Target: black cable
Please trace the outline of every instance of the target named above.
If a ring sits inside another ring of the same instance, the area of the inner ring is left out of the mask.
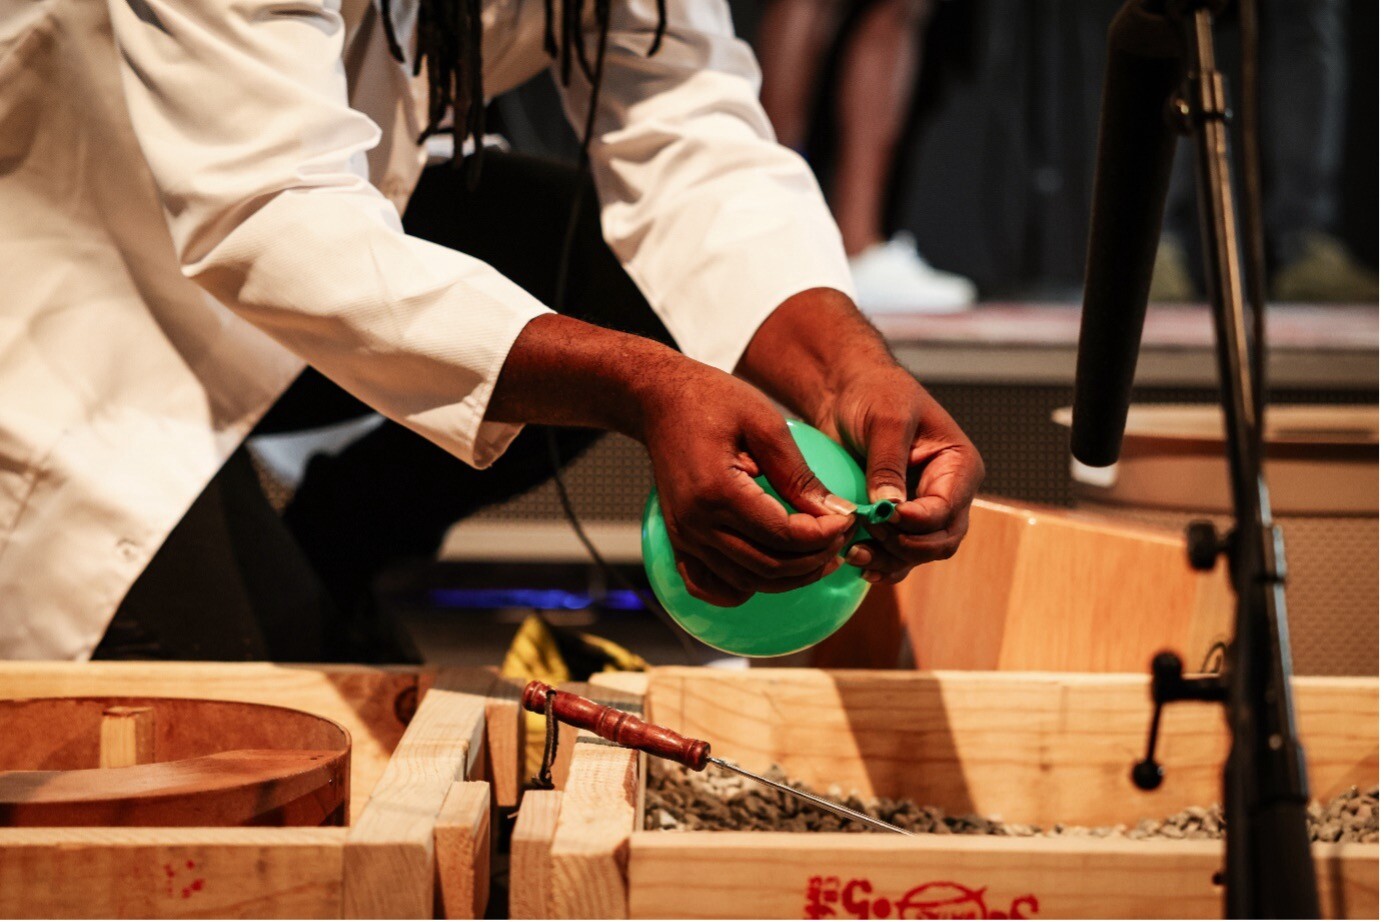
[[[1228,653],[1228,645],[1222,641],[1215,641],[1208,650],[1201,665],[1200,672],[1204,674],[1221,673],[1224,668],[1225,660]]]
[[[665,624],[677,639],[689,665],[696,662],[695,649],[682,630],[649,593],[635,586],[606,561],[587,534],[573,505],[563,477],[561,460],[555,429],[549,426],[545,434],[554,483],[563,512],[578,539],[608,581],[615,583],[635,595],[645,607]],[[592,72],[590,100],[579,148],[577,168],[578,176],[584,176],[590,167],[590,148],[594,135],[598,102],[603,79],[610,24],[611,0],[596,0],[596,12],[600,35]],[[554,312],[562,313],[566,303],[570,266],[582,205],[584,186],[579,180],[572,201],[559,255],[553,302]]]

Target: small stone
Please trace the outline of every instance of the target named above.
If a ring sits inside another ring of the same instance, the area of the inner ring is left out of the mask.
[[[699,830],[829,831],[876,832],[862,824],[843,819],[779,791],[761,787],[750,780],[716,767],[697,774],[655,762],[650,769],[645,799],[644,829],[669,831]],[[1204,840],[1224,837],[1224,814],[1221,804],[1194,805],[1163,819],[1146,818],[1131,827],[1124,824],[1085,827],[1056,823],[1045,829],[1023,823],[1006,823],[1003,816],[984,816],[974,813],[951,816],[938,807],[890,797],[866,797],[833,784],[826,792],[827,797],[916,833],[938,835],[990,835],[1014,837],[1121,836],[1135,840],[1160,838]],[[1313,841],[1379,843],[1378,788],[1362,791],[1352,788],[1322,804],[1310,804],[1307,811],[1308,831]],[[775,765],[765,775],[783,783],[804,788]]]

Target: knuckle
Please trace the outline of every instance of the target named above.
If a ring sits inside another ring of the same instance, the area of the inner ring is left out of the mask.
[[[805,463],[796,464],[786,478],[788,487],[797,495],[808,494],[818,489],[817,477]]]
[[[959,541],[949,542],[941,547],[936,553],[933,559],[937,561],[952,559],[959,549]]]

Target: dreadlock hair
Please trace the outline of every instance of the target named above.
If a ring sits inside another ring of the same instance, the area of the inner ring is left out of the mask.
[[[453,167],[461,166],[465,138],[472,138],[474,150],[467,181],[473,186],[478,178],[482,158],[485,111],[483,81],[481,0],[418,0],[413,67],[416,76],[426,63],[429,87],[428,120],[418,142],[439,132],[449,110],[453,113],[453,133],[456,139],[452,160]],[[592,87],[589,111],[581,141],[581,159],[587,158],[592,136],[610,24],[612,0],[592,0],[599,36],[595,63],[590,57],[582,31],[582,22],[588,0],[544,0],[544,50],[558,64],[562,85],[568,86],[574,61]],[[397,61],[406,61],[393,24],[392,0],[379,0],[388,50]],[[668,24],[667,0],[657,0],[658,22],[648,54],[652,56],[660,49]]]

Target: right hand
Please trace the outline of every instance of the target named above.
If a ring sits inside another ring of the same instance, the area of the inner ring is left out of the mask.
[[[752,385],[712,368],[678,357],[680,361],[650,377],[653,382],[641,400],[642,438],[651,457],[658,496],[680,574],[693,597],[721,606],[740,605],[756,592],[785,592],[814,582],[834,572],[843,562],[840,553],[855,527],[854,504],[830,493],[811,471],[791,435],[784,418],[768,398]],[[753,479],[761,474],[796,511],[790,514]]]

